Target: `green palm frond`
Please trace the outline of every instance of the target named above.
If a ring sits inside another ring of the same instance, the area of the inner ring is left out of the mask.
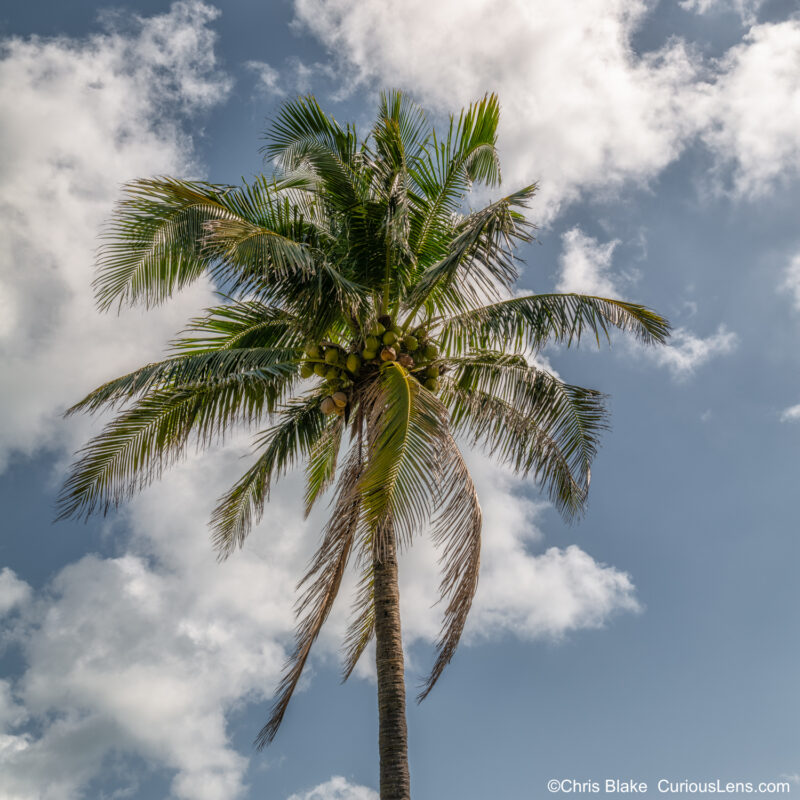
[[[419,275],[405,304],[414,310],[411,315],[436,291],[439,297],[439,306],[453,313],[462,309],[465,304],[452,301],[465,296],[469,307],[480,305],[481,297],[498,298],[500,289],[508,289],[518,276],[513,257],[515,243],[531,241],[530,225],[520,213],[513,209],[526,207],[536,188],[534,184],[503,198],[466,217],[455,226],[451,243],[445,256]],[[455,288],[459,294],[452,295]]]
[[[261,383],[265,392],[274,392],[278,385],[293,378],[297,371],[297,362],[302,352],[300,348],[286,349],[247,348],[243,349],[209,350],[184,356],[178,356],[148,365],[104,384],[69,409],[66,414],[71,415],[79,411],[93,413],[105,407],[113,408],[123,402],[156,391],[170,389],[174,390],[199,388],[239,377],[245,380],[250,379]]]
[[[79,452],[58,499],[59,519],[75,516],[84,518],[96,511],[106,513],[161,476],[164,470],[184,455],[191,440],[204,447],[215,441],[221,441],[233,425],[252,426],[266,413],[270,413],[292,385],[284,371],[276,368],[271,374],[263,370],[233,373],[223,378],[167,389],[152,390],[115,418]]]
[[[301,319],[282,308],[271,306],[256,300],[232,300],[226,304],[208,309],[205,314],[190,321],[183,335],[172,343],[174,350],[183,354],[224,349],[296,347],[302,344],[307,334]]]
[[[609,339],[609,329],[613,327],[633,335],[644,344],[663,344],[669,335],[670,324],[653,311],[641,305],[618,300],[577,294],[541,294],[516,298],[456,314],[442,321],[440,336],[446,348],[455,353],[461,353],[493,346],[519,348],[526,346],[538,351],[549,342],[562,342],[569,345],[580,340],[588,332],[599,344],[601,337]]]
[[[334,480],[344,427],[344,417],[335,417],[332,421],[327,424],[323,433],[316,441],[309,454],[306,472],[305,515],[307,518],[317,499],[327,490]]]
[[[390,519],[401,541],[410,542],[412,531],[421,529],[430,515],[431,500],[438,470],[439,445],[446,432],[446,410],[435,396],[426,390],[397,363],[388,362],[363,401],[367,441],[367,458],[359,486],[362,497],[365,519],[371,530],[376,531],[384,520]],[[376,538],[376,554],[379,559],[383,552],[383,544]]]
[[[597,433],[605,426],[602,394],[566,385],[557,410],[543,410],[538,417],[528,416],[506,401],[488,392],[460,389],[451,380],[444,378],[442,398],[451,411],[451,423],[454,433],[465,435],[469,443],[482,446],[489,455],[508,465],[523,477],[530,474],[541,484],[558,510],[567,518],[580,514],[584,510],[591,474],[589,453],[593,455]]]
[[[298,460],[309,455],[326,430],[324,416],[319,409],[321,398],[319,392],[310,394],[305,400],[292,400],[279,411],[280,421],[259,436],[259,446],[264,449],[253,466],[220,499],[212,514],[211,525],[214,544],[221,557],[227,557],[237,546],[241,547],[252,528],[261,518],[273,482],[291,468]]]

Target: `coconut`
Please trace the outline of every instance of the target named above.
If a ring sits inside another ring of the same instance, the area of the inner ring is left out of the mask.
[[[437,345],[430,343],[425,346],[424,350],[424,354],[427,359],[431,360],[435,359],[438,355],[439,351]]]
[[[380,357],[383,361],[392,361],[396,360],[397,354],[393,347],[385,347],[381,350]]]
[[[379,322],[374,325],[370,331],[370,335],[375,337],[379,337],[383,335],[386,331],[386,327]]]
[[[344,416],[345,412],[345,408],[343,407],[335,406],[334,411],[334,413],[338,416]]]
[[[348,400],[347,396],[344,392],[338,391],[332,395],[332,399],[335,404],[340,408],[344,408],[347,404]]]
[[[336,408],[336,405],[332,397],[327,397],[323,399],[320,405],[320,409],[323,414],[330,414],[334,412]]]
[[[326,363],[330,365],[334,365],[338,363],[339,357],[339,350],[336,348],[330,348],[326,350],[324,359]]]
[[[392,321],[391,316],[387,315],[383,315],[378,318],[379,324],[383,325],[386,330],[390,329],[392,326]]]
[[[428,378],[424,383],[425,388],[432,392],[436,392],[439,388],[439,381],[435,378]]]
[[[319,362],[314,365],[313,371],[316,375],[320,377],[324,377],[327,371],[326,364]]]
[[[311,377],[314,373],[314,366],[308,363],[302,363],[300,370],[300,374],[301,378],[306,379]]]
[[[438,378],[440,373],[439,367],[434,365],[430,365],[425,370],[425,376],[428,378]]]
[[[306,347],[306,353],[310,359],[317,359],[321,357],[321,350],[318,344],[312,344]]]
[[[365,340],[365,349],[371,350],[375,350],[379,347],[380,343],[379,339],[375,336],[368,336]]]
[[[405,353],[398,356],[397,361],[403,366],[408,369],[411,369],[414,365],[414,361],[412,357]]]
[[[377,355],[377,349],[364,349],[362,352],[362,356],[365,361],[369,361],[375,359]]]
[[[419,345],[418,339],[413,335],[406,335],[403,340],[403,344],[408,352],[413,352],[417,350]]]
[[[361,366],[361,360],[357,354],[351,353],[346,360],[346,367],[348,371],[354,374],[358,373]]]
[[[395,332],[391,330],[387,330],[383,335],[382,340],[385,345],[390,346],[394,344],[397,340],[397,336]]]
[[[338,379],[340,374],[338,369],[336,367],[332,367],[327,370],[325,377],[327,381],[333,381]]]

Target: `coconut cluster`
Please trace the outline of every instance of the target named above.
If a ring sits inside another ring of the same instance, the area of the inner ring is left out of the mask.
[[[324,414],[345,414],[353,385],[386,362],[395,361],[401,365],[431,392],[438,392],[440,367],[435,363],[439,356],[439,348],[430,338],[424,326],[405,332],[398,327],[389,316],[382,316],[369,330],[363,340],[354,342],[349,349],[334,344],[312,343],[306,347],[305,358],[300,371],[301,377],[309,378],[315,375],[323,379],[330,394],[323,399],[320,407]]]

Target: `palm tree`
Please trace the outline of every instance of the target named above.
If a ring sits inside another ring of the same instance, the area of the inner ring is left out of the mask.
[[[428,530],[442,551],[444,619],[433,667],[418,698],[428,695],[456,650],[478,582],[482,520],[477,494],[455,439],[477,446],[539,482],[565,517],[580,513],[586,501],[591,465],[606,420],[603,394],[564,383],[531,359],[547,342],[576,343],[587,333],[597,342],[614,326],[647,343],[664,342],[670,326],[643,305],[577,294],[514,294],[516,245],[534,238],[523,212],[536,188],[532,184],[467,214],[462,206],[472,185],[501,183],[497,149],[498,99],[490,94],[451,119],[442,137],[431,128],[423,111],[399,91],[382,95],[377,120],[364,141],[352,125],[341,126],[309,96],[285,104],[266,135],[265,155],[274,172],[237,188],[161,177],[128,183],[104,237],[94,286],[101,309],[124,303],[158,304],[205,273],[215,280],[222,302],[191,323],[168,357],[98,387],[68,412],[114,409],[118,414],[80,451],[59,499],[61,517],[106,513],[156,478],[192,444],[211,445],[237,425],[259,429],[256,461],[221,498],[210,521],[221,558],[242,544],[262,513],[272,485],[290,468],[303,461],[307,476],[305,512],[335,483],[332,513],[301,586],[296,641],[269,719],[256,740],[261,748],[275,736],[318,633],[331,609],[348,563],[353,562],[361,581],[344,651],[345,679],[375,636],[379,710],[380,794],[382,800],[408,799],[409,781],[397,553]]]

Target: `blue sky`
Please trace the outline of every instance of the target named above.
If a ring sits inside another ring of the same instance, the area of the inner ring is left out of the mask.
[[[504,190],[539,180],[538,241],[525,249],[520,289],[598,292],[646,303],[669,317],[676,331],[670,347],[647,351],[617,336],[611,348],[549,349],[543,355],[565,379],[609,392],[613,424],[594,466],[590,510],[578,525],[566,526],[530,483],[516,480],[477,452],[469,456],[486,514],[481,582],[465,641],[431,697],[409,709],[412,785],[415,798],[542,797],[549,779],[633,778],[654,785],[659,780],[783,781],[800,793],[797,482],[800,435],[800,17],[794,2],[743,0],[524,2],[298,0],[275,3],[56,3],[31,0],[0,17],[0,194],[3,252],[0,256],[0,503],[0,796],[5,800],[104,798],[207,800],[374,800],[377,782],[376,703],[370,663],[342,687],[338,681],[338,649],[350,602],[344,595],[319,642],[310,673],[273,745],[260,755],[251,749],[291,641],[294,584],[313,547],[323,516],[304,521],[298,509],[302,481],[289,476],[245,548],[222,565],[216,564],[205,525],[214,500],[236,476],[251,448],[246,434],[181,465],[111,518],[52,526],[54,498],[72,454],[98,422],[60,418],[64,409],[96,384],[156,357],[188,318],[213,301],[213,287],[201,283],[162,308],[103,316],[94,310],[90,287],[97,233],[125,179],[165,173],[233,183],[260,170],[259,134],[282,100],[310,90],[338,118],[368,126],[379,89],[398,85],[414,95],[436,120],[492,89],[500,94]],[[402,598],[411,687],[424,676],[437,630],[435,551],[422,537],[402,561]]]

